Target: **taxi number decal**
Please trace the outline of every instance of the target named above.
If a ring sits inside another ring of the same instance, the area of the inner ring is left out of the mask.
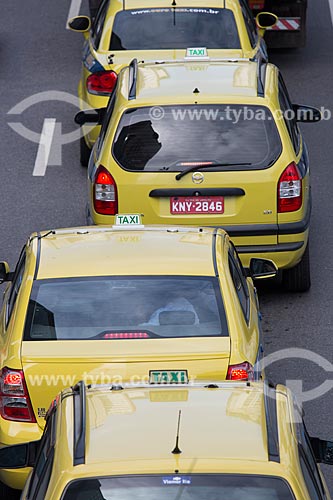
[[[190,476],[168,476],[162,478],[162,481],[164,485],[187,485],[191,484],[192,480]]]
[[[171,370],[164,371],[160,371],[154,370],[149,372],[149,376],[150,384],[188,384],[188,377],[187,370],[181,370],[169,371]]]
[[[170,210],[171,214],[190,214],[201,213],[212,214],[217,213],[224,214],[224,197],[213,197],[209,198],[205,197],[171,197],[170,200]]]

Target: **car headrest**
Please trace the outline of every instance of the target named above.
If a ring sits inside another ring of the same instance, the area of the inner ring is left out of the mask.
[[[178,310],[180,311],[163,311],[159,313],[159,325],[195,325],[195,313],[191,311],[184,311]]]

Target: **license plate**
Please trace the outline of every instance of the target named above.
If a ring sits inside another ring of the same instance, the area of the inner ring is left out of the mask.
[[[188,375],[187,370],[153,370],[149,372],[149,380],[150,384],[188,384]]]
[[[171,214],[224,214],[224,198],[219,196],[205,197],[170,197],[170,210]]]

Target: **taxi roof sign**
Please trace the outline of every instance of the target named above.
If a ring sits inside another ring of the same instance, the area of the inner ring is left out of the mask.
[[[141,221],[141,214],[117,214],[115,220],[115,225],[113,225],[113,229],[121,230],[122,229],[126,230],[131,229],[135,230],[136,229],[140,229],[144,228],[144,226]]]
[[[192,48],[187,48],[186,50],[186,54],[185,59],[192,60],[209,60],[209,58],[207,54],[207,48],[205,47],[194,47]]]

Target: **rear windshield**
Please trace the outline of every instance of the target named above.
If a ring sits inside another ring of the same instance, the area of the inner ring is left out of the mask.
[[[211,162],[211,163],[236,164],[233,169],[265,169],[272,165],[281,153],[281,141],[271,113],[268,108],[256,106],[216,105],[211,106],[197,105],[183,106],[148,107],[129,109],[122,115],[115,137],[113,147],[113,156],[122,168],[131,171],[182,171],[192,163]],[[229,170],[233,167],[216,167],[205,170]]]
[[[62,496],[62,500],[82,500],[84,493],[84,498],[104,500],[130,500],[134,499],[155,500],[236,500],[244,499],[249,500],[294,500],[294,496],[291,492],[287,483],[281,479],[267,476],[225,475],[166,475],[160,476],[137,476],[82,479],[71,482]]]
[[[69,279],[39,280],[34,283],[29,305],[25,331],[25,340],[58,340],[129,339],[216,336],[228,336],[225,316],[218,279],[213,277],[112,277]]]
[[[177,7],[173,9],[169,8],[124,10],[118,13],[115,17],[110,43],[110,50],[145,50],[168,49],[184,49],[188,47],[204,47],[214,49],[240,49],[240,44],[237,27],[232,11],[224,9]]]

